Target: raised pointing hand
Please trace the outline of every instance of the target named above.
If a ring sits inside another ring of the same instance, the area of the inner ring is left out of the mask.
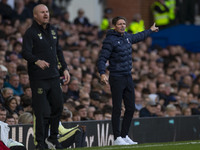
[[[150,29],[154,32],[158,32],[159,30],[158,26],[157,28],[155,22],[151,27]]]

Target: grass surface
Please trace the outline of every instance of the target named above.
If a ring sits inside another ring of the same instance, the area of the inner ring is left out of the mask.
[[[140,144],[136,145],[122,146],[110,146],[98,147],[76,148],[76,150],[84,149],[85,150],[132,150],[130,149],[137,150],[200,150],[200,141],[188,141],[184,142],[178,142],[162,143],[156,143]]]

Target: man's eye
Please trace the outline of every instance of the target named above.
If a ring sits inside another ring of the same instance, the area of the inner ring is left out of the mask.
[[[117,24],[120,25],[127,25],[125,24]]]

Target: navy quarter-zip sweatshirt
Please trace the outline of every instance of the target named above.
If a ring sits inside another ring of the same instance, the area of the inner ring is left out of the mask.
[[[126,32],[122,35],[114,30],[112,29],[107,31],[106,37],[103,42],[102,50],[100,52],[99,58],[97,63],[97,67],[100,74],[105,74],[106,70],[106,63],[108,59],[109,63],[108,70],[110,71],[110,75],[113,76],[121,76],[131,74],[132,64],[132,44],[136,43],[143,40],[147,37],[152,33],[151,29],[140,32],[136,34],[131,34]]]

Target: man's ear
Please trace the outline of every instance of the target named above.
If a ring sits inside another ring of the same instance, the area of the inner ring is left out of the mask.
[[[34,12],[33,14],[33,17],[34,19],[38,17],[37,16]]]

